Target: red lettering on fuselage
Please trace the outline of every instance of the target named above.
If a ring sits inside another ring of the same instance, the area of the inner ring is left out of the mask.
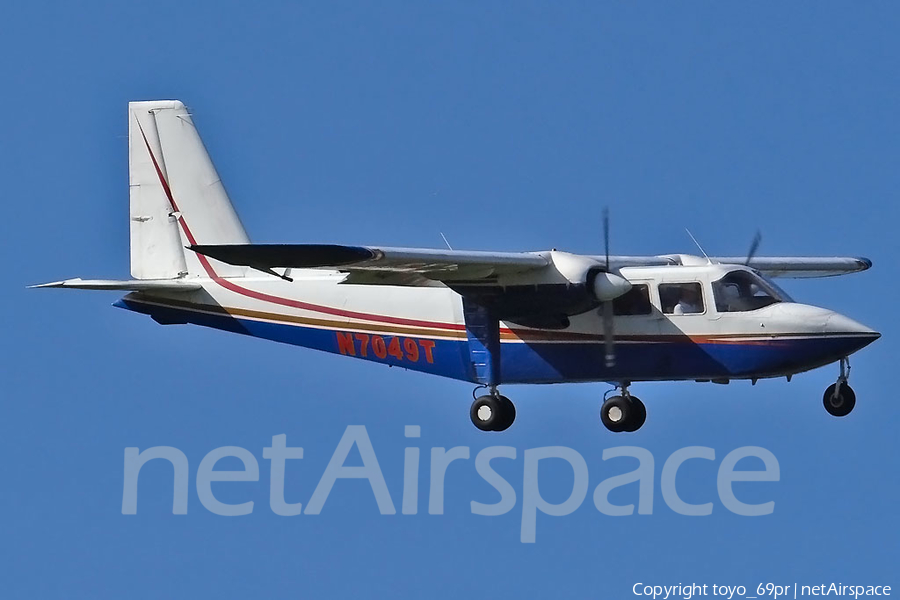
[[[434,363],[433,353],[433,349],[436,343],[432,340],[419,339],[418,342],[420,346],[421,346],[425,353],[426,361],[430,364]]]
[[[403,360],[403,353],[401,349],[399,337],[393,337],[390,342],[388,349],[388,353],[392,356],[399,360]]]
[[[356,356],[355,346],[352,334],[349,333],[337,332],[338,347],[341,354]]]
[[[370,347],[375,357],[379,359],[386,359],[389,355],[399,362],[418,362],[422,356],[429,365],[434,363],[433,350],[435,346],[435,340],[409,338],[394,336],[371,335],[362,333],[335,332],[337,337],[338,347],[339,352],[344,355],[357,356],[357,350],[361,358],[368,358]]]
[[[361,345],[360,349],[360,353],[363,358],[367,357],[367,353],[369,344],[369,335],[365,334],[358,333],[354,336],[356,340],[360,341]]]
[[[372,336],[372,344],[373,350],[375,354],[378,358],[382,359],[386,358],[387,354],[387,349],[384,340],[381,336]]]
[[[413,362],[418,362],[419,356],[419,349],[417,345],[415,339],[407,338],[403,340],[403,344],[407,359]]]

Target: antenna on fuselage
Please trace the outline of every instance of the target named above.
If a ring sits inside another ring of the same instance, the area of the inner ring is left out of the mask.
[[[713,263],[712,262],[708,255],[690,231],[689,229],[685,228],[685,230],[694,243],[706,259],[709,265]]]

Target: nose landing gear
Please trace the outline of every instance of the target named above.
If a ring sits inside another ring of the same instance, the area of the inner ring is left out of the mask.
[[[613,432],[633,432],[638,430],[644,423],[646,419],[646,408],[639,398],[631,395],[628,391],[628,383],[623,383],[614,390],[621,389],[621,394],[605,398],[601,408],[601,421],[606,428]]]
[[[849,359],[845,357],[840,360],[840,374],[836,383],[828,387],[825,392],[823,398],[823,403],[826,410],[829,414],[838,417],[842,417],[848,415],[853,409],[855,405],[856,399],[855,393],[848,383],[850,368]]]
[[[470,417],[474,425],[482,431],[503,431],[510,427],[515,419],[516,413],[514,404],[504,396],[500,395],[496,387],[490,386],[490,394],[477,397],[470,408]]]

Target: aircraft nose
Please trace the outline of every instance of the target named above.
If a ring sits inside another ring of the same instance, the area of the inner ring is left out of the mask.
[[[853,348],[848,353],[856,351],[868,345],[881,337],[881,334],[870,328],[848,317],[837,313],[834,313],[827,318],[825,328],[826,333],[845,340],[847,344]]]
[[[850,318],[838,313],[833,313],[826,319],[826,330],[830,333],[862,334],[875,335],[874,340],[881,336],[879,333],[868,327]]]

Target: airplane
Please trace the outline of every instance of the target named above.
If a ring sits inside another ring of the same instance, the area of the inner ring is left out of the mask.
[[[851,257],[757,257],[758,236],[747,257],[715,257],[678,254],[651,256],[610,256],[608,212],[604,218],[605,254],[593,256],[558,251],[495,252],[321,244],[252,244],[248,238],[185,105],[177,100],[129,102],[130,280],[65,280],[31,287],[126,291],[113,306],[148,315],[160,324],[195,324],[475,383],[469,418],[482,431],[504,431],[514,423],[516,406],[498,391],[501,384],[543,384],[573,382],[606,382],[615,387],[605,394],[599,419],[610,432],[636,432],[646,420],[646,407],[629,389],[633,382],[689,380],[720,383],[787,377],[839,361],[839,375],[822,396],[825,409],[837,418],[849,414],[857,401],[849,382],[849,356],[879,338],[881,334],[837,312],[796,302],[771,279],[836,276],[866,270],[873,264],[868,259]]]

